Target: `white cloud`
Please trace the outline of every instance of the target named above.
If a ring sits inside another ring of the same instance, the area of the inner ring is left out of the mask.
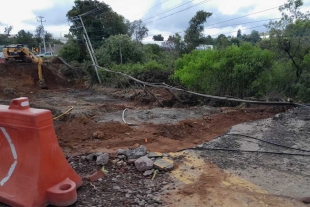
[[[146,25],[150,28],[149,33],[151,37],[156,34],[163,34],[163,36],[179,32],[186,29],[189,20],[194,13],[199,10],[203,10],[214,13],[208,21],[208,25],[211,21],[211,24],[256,12],[260,13],[248,16],[247,19],[242,18],[234,22],[230,21],[224,24],[217,24],[216,26],[229,25],[225,28],[206,29],[206,34],[216,35],[229,32],[235,30],[240,27],[245,28],[253,27],[253,25],[228,26],[231,24],[238,23],[243,21],[267,19],[280,17],[281,15],[277,8],[268,11],[260,12],[264,10],[279,6],[287,2],[287,0],[236,0],[232,1],[224,0],[211,0],[198,6],[171,16],[162,20],[155,21],[156,17]],[[55,5],[63,8],[62,5],[73,5],[73,0],[10,0],[1,5],[0,20],[0,32],[3,32],[4,27],[11,24],[14,28],[12,32],[15,33],[22,29],[32,32],[39,23],[36,24],[36,15],[43,15],[48,22],[56,17],[63,16],[65,20],[64,8],[62,12],[52,14],[56,16],[44,14],[40,14],[40,11],[46,11],[55,7]],[[189,1],[185,0],[100,0],[110,5],[112,9],[131,21],[152,16]],[[65,24],[63,25],[46,26],[46,30],[52,33],[56,36],[68,32],[69,26]],[[205,1],[203,0],[194,0],[194,1],[181,7],[161,15],[156,19],[174,13],[179,10],[188,8],[193,5]],[[309,11],[310,7],[310,0],[303,0],[306,5],[301,11]],[[254,23],[254,26],[259,25]],[[265,22],[260,23],[264,24]]]
[[[33,32],[35,30],[35,26],[25,23],[23,22],[30,21],[36,21],[36,16],[34,13],[35,10],[45,10],[53,7],[53,5],[57,4],[60,6],[69,2],[71,2],[71,0],[43,0],[45,1],[39,0],[17,0],[13,1],[6,1],[4,5],[4,2],[1,7],[0,18],[0,28],[2,33],[5,27],[10,25],[14,27],[13,28],[12,33],[17,33],[19,30],[24,29],[24,30]],[[60,15],[64,15],[66,14],[62,14]],[[44,14],[41,15],[44,16]]]
[[[112,0],[108,0],[110,1],[103,1],[107,4],[111,6],[114,11],[122,15],[131,21],[138,20],[136,19],[141,19],[145,13],[142,13],[145,11],[149,9],[152,4],[156,2],[156,0],[129,0],[131,1],[126,0],[126,3],[123,2],[125,1]]]

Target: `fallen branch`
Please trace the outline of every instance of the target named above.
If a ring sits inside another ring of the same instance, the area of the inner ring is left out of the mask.
[[[157,101],[160,106],[165,107],[165,105],[159,101],[155,95],[144,85],[144,89]]]
[[[169,89],[167,88],[165,89],[176,99],[180,102],[182,103],[185,101],[183,101],[174,93]]]

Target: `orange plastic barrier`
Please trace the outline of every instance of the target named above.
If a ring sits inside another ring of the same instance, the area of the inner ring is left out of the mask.
[[[11,101],[10,106],[0,105],[0,202],[15,207],[41,207],[49,205],[62,206],[67,206],[76,202],[77,198],[77,194],[76,189],[82,185],[82,180],[70,166],[64,156],[61,150],[56,137],[53,125],[52,115],[49,110],[34,109],[30,108],[28,98],[19,98]]]

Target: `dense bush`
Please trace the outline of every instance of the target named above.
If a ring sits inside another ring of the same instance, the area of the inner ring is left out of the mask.
[[[263,50],[248,43],[244,43],[240,47],[234,46],[230,46],[225,49],[219,50],[194,51],[191,53],[184,56],[176,61],[176,70],[173,76],[190,89],[210,94],[223,96],[228,95],[241,97],[248,96],[252,96],[258,92],[253,90],[253,82],[258,79],[264,71],[271,69],[273,64],[273,53],[267,50]]]

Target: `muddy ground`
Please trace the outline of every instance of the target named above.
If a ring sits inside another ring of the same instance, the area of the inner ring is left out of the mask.
[[[16,66],[0,67],[0,104],[8,104],[12,98],[23,96],[29,97],[31,107],[51,110],[54,118],[61,115],[72,106],[73,110],[54,121],[55,131],[64,154],[70,158],[70,163],[82,177],[98,167],[93,163],[80,159],[81,154],[96,152],[106,152],[113,153],[120,148],[126,148],[136,144],[145,145],[149,151],[164,152],[175,152],[182,149],[191,148],[211,141],[222,136],[235,125],[265,119],[286,111],[291,108],[285,107],[247,106],[243,105],[236,107],[213,107],[201,104],[194,106],[177,103],[173,96],[165,90],[152,89],[152,93],[157,97],[158,101],[154,100],[152,96],[148,95],[142,90],[119,89],[103,87],[86,88],[83,84],[70,84],[52,65],[47,73],[49,90],[42,90],[37,87],[36,66]],[[257,170],[263,170],[262,165],[269,156],[253,159],[255,164],[246,164],[248,158],[238,157],[234,154],[223,152],[196,152],[190,157],[204,157],[198,162],[199,167],[193,165],[188,169],[186,158],[180,154],[175,158],[178,164],[172,173],[160,173],[155,181],[150,181],[150,177],[145,177],[130,165],[124,170],[115,168],[110,164],[106,167],[111,173],[101,181],[91,184],[87,182],[79,189],[79,200],[74,206],[235,206],[276,206],[297,206],[302,204],[295,200],[298,194],[293,198],[288,199],[280,197],[291,193],[290,184],[282,183],[289,189],[276,191],[280,185],[261,184],[245,171],[255,165]],[[264,189],[271,185],[276,189],[270,192],[278,196],[271,195],[257,191],[253,196],[253,189],[244,188],[228,179],[232,175],[238,175]],[[239,137],[231,137],[230,142],[223,147],[241,147],[241,145],[247,149],[253,147],[238,143]],[[295,170],[300,182],[309,175],[303,173],[302,167],[298,161],[300,168]],[[217,193],[215,189],[228,199],[220,203],[212,199]],[[195,176],[188,182],[184,179],[190,170],[197,171]],[[282,137],[282,130],[280,122],[277,136]],[[201,174],[202,169],[212,174],[211,178],[206,174]],[[161,107],[158,102],[163,103],[169,103],[169,107]],[[182,172],[180,177],[180,170],[184,170],[182,166],[186,166],[186,172]],[[241,201],[237,201],[234,197],[242,197]],[[233,193],[233,189],[239,189],[238,193]],[[229,187],[222,184],[230,183]],[[206,197],[201,194],[213,195]],[[260,200],[267,201],[260,204]],[[279,182],[275,177],[274,182]]]

